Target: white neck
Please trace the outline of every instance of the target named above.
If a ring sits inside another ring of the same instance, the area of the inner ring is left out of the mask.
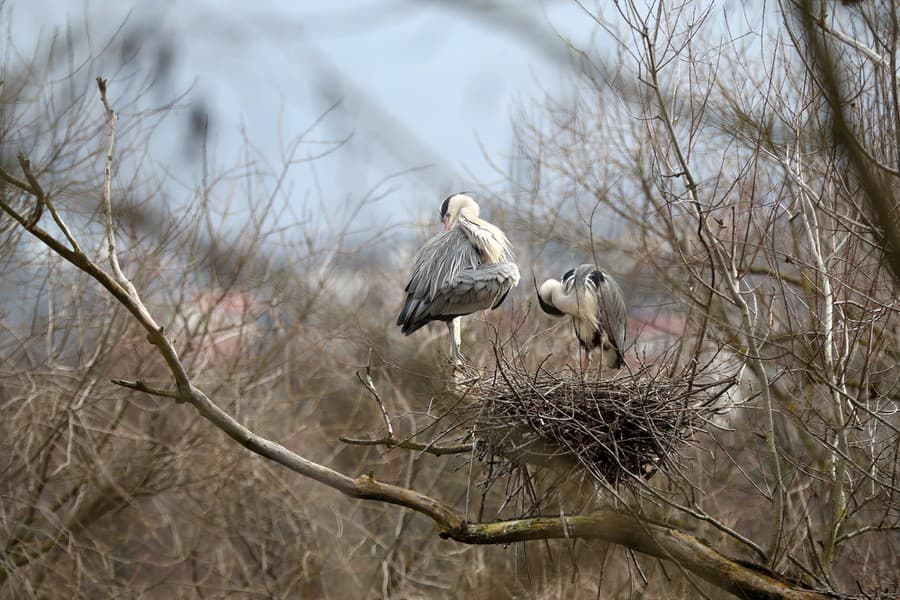
[[[596,297],[587,290],[583,289],[581,294],[574,290],[568,294],[563,285],[558,281],[552,279],[544,282],[539,292],[543,300],[551,304],[562,312],[582,321],[586,321],[586,325],[595,326],[597,308]]]

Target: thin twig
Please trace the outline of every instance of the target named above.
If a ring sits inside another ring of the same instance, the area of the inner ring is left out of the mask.
[[[464,444],[449,446],[438,446],[396,439],[392,437],[386,437],[375,439],[363,439],[341,436],[339,440],[350,445],[373,446],[384,446],[390,448],[399,448],[424,452],[438,456],[458,454],[463,454],[474,451],[474,444]]]
[[[104,171],[103,199],[106,224],[108,258],[116,279],[131,292],[136,293],[135,288],[124,274],[118,261],[112,213],[111,190],[111,176],[116,127],[118,116],[112,108],[107,97],[107,81],[101,77],[96,78],[102,102],[108,121],[108,144],[105,158]]]
[[[356,377],[372,396],[377,403],[384,420],[388,434],[388,438],[394,438],[394,433],[391,421],[385,407],[382,399],[376,388],[370,375],[371,363],[371,350],[369,356],[369,361],[364,369],[365,377],[361,375],[359,369],[356,373]]]
[[[31,193],[35,198],[35,206],[28,220],[30,227],[34,227],[39,221],[42,215],[46,197],[46,194],[32,171],[30,162],[21,151],[17,155],[17,159],[22,170],[31,188]]]
[[[111,382],[115,384],[126,388],[156,396],[176,399],[180,398],[177,391],[165,389],[147,385],[142,381],[132,381],[120,379],[111,379]]]

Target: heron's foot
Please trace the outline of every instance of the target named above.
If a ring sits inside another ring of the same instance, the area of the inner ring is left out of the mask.
[[[451,366],[453,380],[458,383],[461,381],[467,381],[478,375],[474,364],[463,355],[460,353],[452,354],[449,358],[449,362]]]
[[[462,362],[455,362],[451,361],[452,368],[451,375],[451,379],[454,385],[463,387],[476,382],[481,379],[481,374],[472,363],[464,359]]]
[[[457,345],[452,345],[449,360],[450,364],[455,368],[461,368],[467,364],[468,364],[468,361],[462,353]]]
[[[465,371],[467,367],[468,362],[463,355],[459,354],[457,355],[451,355],[449,359],[450,364],[454,373],[458,371]]]

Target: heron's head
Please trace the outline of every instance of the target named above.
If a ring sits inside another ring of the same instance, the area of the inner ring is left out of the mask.
[[[583,284],[596,288],[603,280],[603,275],[597,269],[596,265],[590,264],[582,264],[575,269],[575,280]]]
[[[576,275],[576,269],[571,269],[564,273],[561,279],[562,285],[564,290],[566,294],[572,293],[575,285]]]
[[[571,293],[575,288],[582,289],[589,287],[596,290],[603,280],[603,275],[594,264],[583,264],[575,268],[571,269],[564,274],[562,278],[562,283],[566,293]]]
[[[459,193],[447,197],[441,204],[440,211],[441,220],[447,232],[454,226],[461,211],[465,210],[467,216],[475,218],[479,217],[479,206],[471,197],[463,193]]]

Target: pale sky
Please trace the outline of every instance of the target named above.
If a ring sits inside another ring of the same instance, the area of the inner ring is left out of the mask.
[[[27,49],[39,33],[46,38],[57,27],[91,31],[92,44],[99,46],[123,21],[148,33],[137,57],[141,65],[154,65],[159,48],[169,44],[174,50],[174,62],[165,83],[172,92],[191,89],[186,101],[209,109],[214,157],[223,165],[237,160],[243,130],[256,147],[276,160],[280,133],[289,138],[306,129],[335,100],[342,103],[310,137],[321,141],[353,136],[342,151],[294,171],[293,189],[312,189],[323,197],[339,199],[359,195],[387,176],[419,167],[428,167],[392,181],[391,205],[415,213],[432,212],[447,192],[499,181],[482,152],[504,168],[511,149],[511,114],[514,108],[563,87],[570,75],[563,63],[550,57],[548,51],[564,51],[554,29],[584,41],[594,26],[573,2],[526,3],[501,0],[498,4],[516,12],[486,17],[439,2],[392,0],[345,0],[331,3],[276,0],[253,2],[195,0],[76,3],[63,0],[11,0],[16,44]],[[183,108],[184,117],[172,120],[155,141],[154,155],[181,176],[185,169],[197,170],[180,138],[189,108]],[[509,32],[525,22],[547,32],[540,45],[525,40],[536,35]]]

